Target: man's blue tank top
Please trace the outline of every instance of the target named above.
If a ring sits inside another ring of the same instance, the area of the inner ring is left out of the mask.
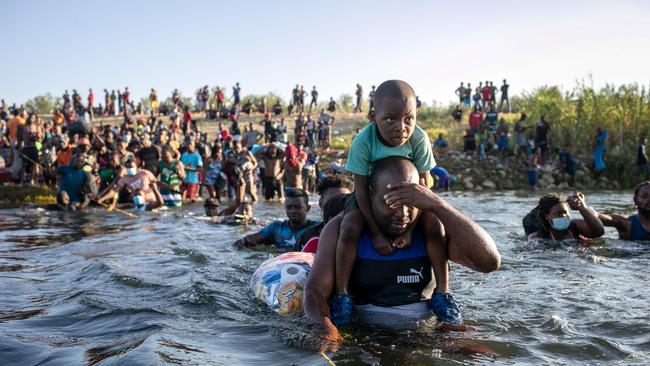
[[[427,255],[422,233],[417,229],[413,232],[411,247],[395,251],[390,255],[382,256],[374,249],[371,236],[366,230],[358,241],[357,257],[350,280],[350,291],[356,305],[370,304],[387,307],[414,303],[420,301],[422,292],[433,279],[431,264]]]
[[[633,215],[629,217],[631,225],[630,231],[629,240],[633,240],[650,241],[650,232],[646,231],[643,227],[637,215]]]

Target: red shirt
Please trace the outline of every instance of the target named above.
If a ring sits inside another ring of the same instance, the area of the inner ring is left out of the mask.
[[[93,106],[94,100],[94,93],[91,92],[88,97],[88,102],[89,106]]]
[[[316,254],[319,240],[319,237],[314,237],[310,239],[309,239],[305,245],[302,250],[302,252],[307,252]]]
[[[484,101],[490,101],[492,98],[492,91],[491,87],[487,86],[486,86],[482,88],[481,93]]]
[[[192,115],[190,111],[185,111],[183,115],[183,123],[186,125],[190,124],[192,120]]]
[[[482,119],[482,113],[478,111],[471,113],[469,117],[469,122],[471,129],[476,130],[479,126]]]

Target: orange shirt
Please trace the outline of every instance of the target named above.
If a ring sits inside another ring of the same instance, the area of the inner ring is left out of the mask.
[[[25,119],[19,116],[17,116],[13,118],[8,122],[7,126],[9,133],[9,137],[10,141],[17,141],[17,136],[18,128],[26,123]]]
[[[53,115],[53,120],[55,124],[62,124],[64,119],[64,115],[62,113],[58,112]]]
[[[62,150],[58,152],[56,161],[58,166],[70,165],[68,164],[70,163],[73,153],[73,148],[69,146],[66,150]]]

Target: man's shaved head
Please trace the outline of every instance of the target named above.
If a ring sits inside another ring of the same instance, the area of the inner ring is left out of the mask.
[[[412,87],[407,83],[403,81],[399,80],[387,80],[379,85],[375,93],[375,103],[385,98],[394,98],[402,100],[406,100],[409,98],[415,98],[415,93]]]
[[[385,177],[391,177],[394,182],[401,180],[403,182],[408,182],[413,178],[417,184],[419,175],[415,166],[410,160],[403,157],[396,156],[386,157],[375,162],[372,173],[369,180],[369,183],[372,188],[377,188],[377,184]]]

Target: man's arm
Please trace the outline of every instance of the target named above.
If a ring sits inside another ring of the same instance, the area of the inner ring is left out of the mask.
[[[577,192],[567,199],[570,208],[574,210],[578,210],[581,214],[584,220],[574,220],[579,233],[589,238],[596,238],[604,235],[604,227],[602,222],[598,218],[598,213],[594,210],[586,206],[585,197],[581,192]]]
[[[259,245],[266,244],[266,239],[263,234],[259,233],[255,233],[247,235],[233,243],[233,246],[238,249],[249,247],[253,247]]]
[[[430,211],[438,217],[444,226],[448,242],[448,249],[449,259],[476,271],[486,273],[491,272],[499,268],[501,258],[495,243],[489,234],[477,224],[457,210],[440,197],[427,188],[415,183],[397,183],[389,186],[390,192],[385,195],[386,202],[391,208],[400,207],[404,205],[412,206],[424,210]]]
[[[149,209],[154,209],[160,207],[164,204],[164,200],[155,182],[151,182],[150,185],[154,194],[156,201],[148,206]]]
[[[334,289],[335,279],[335,265],[336,249],[342,216],[337,216],[327,223],[321,232],[317,252],[304,289],[303,303],[304,313],[306,318],[322,327],[322,339],[334,346],[342,340],[337,328],[332,324],[328,301]]]
[[[620,214],[608,214],[598,213],[598,219],[602,222],[604,226],[614,227],[617,231],[621,239],[629,237],[629,234],[631,226],[630,222],[627,217]]]
[[[121,184],[119,182],[112,187],[108,189],[109,190],[96,201],[101,204],[102,203],[107,199],[115,196],[115,194],[119,192],[123,189],[125,185],[123,183]]]

